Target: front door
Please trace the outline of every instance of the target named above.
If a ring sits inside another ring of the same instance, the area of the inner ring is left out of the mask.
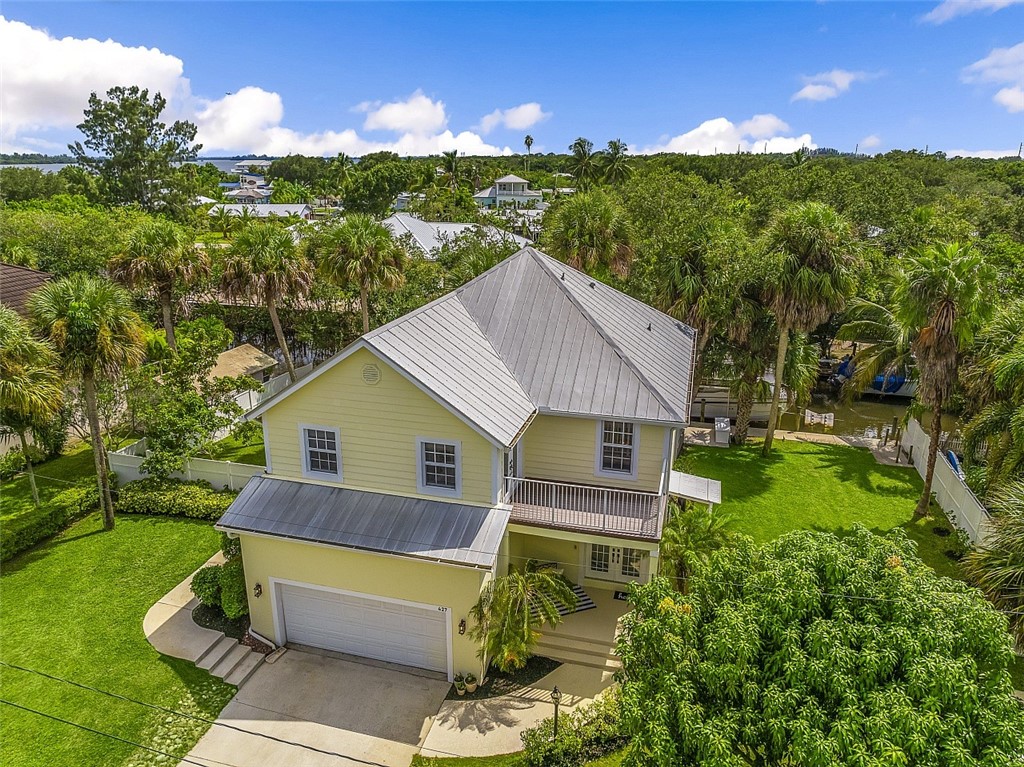
[[[601,544],[591,544],[589,548],[588,575],[593,578],[621,582],[641,581],[645,579],[645,573],[647,560],[645,550]]]

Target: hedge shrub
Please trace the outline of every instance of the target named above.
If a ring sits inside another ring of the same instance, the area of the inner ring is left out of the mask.
[[[69,488],[58,493],[46,500],[34,513],[20,515],[4,523],[0,543],[0,561],[5,561],[36,544],[42,540],[59,532],[68,525],[99,507],[99,492],[94,482],[90,481]]]
[[[244,616],[249,613],[246,584],[241,556],[229,560],[220,568],[219,579],[221,594],[221,607],[226,617],[233,620]]]
[[[7,480],[24,470],[26,465],[24,453],[20,447],[15,447],[0,457],[0,479]],[[46,460],[46,454],[37,446],[29,444],[29,454],[32,460],[34,466],[41,464]]]
[[[204,606],[220,608],[221,603],[221,593],[220,578],[222,569],[220,565],[209,565],[196,572],[191,583],[191,591]]]
[[[553,737],[553,718],[545,719],[537,726],[524,731],[521,736],[524,747],[524,763],[530,767],[578,767],[622,748],[628,743],[628,737],[622,733],[618,696],[613,688],[590,704],[576,712],[560,715],[557,741]]]
[[[205,481],[183,481],[171,479],[146,478],[125,484],[119,490],[115,508],[118,513],[182,516],[215,521],[223,515],[237,494],[229,490],[216,491]]]

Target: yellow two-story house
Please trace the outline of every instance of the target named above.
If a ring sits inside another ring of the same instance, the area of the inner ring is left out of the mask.
[[[477,648],[468,633],[469,613],[487,582],[530,559],[558,563],[583,596],[648,579],[655,571],[669,493],[688,494],[671,467],[690,408],[695,333],[689,327],[529,247],[428,305],[367,334],[306,377],[258,406],[249,416],[263,421],[267,474],[251,479],[218,526],[241,540],[253,629],[277,643],[316,647],[441,672],[448,676],[478,667]]]

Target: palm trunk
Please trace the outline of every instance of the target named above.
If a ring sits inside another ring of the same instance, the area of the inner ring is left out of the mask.
[[[30,455],[25,430],[22,429],[17,432],[20,440],[25,461],[26,472],[29,480],[33,501],[35,506],[39,508],[40,502],[33,466]]]
[[[362,317],[363,329],[363,333],[366,334],[370,331],[368,300],[368,291],[365,286],[360,286],[360,302]]]
[[[937,405],[933,407],[926,471],[922,492],[915,510],[915,517],[919,518],[927,515],[929,511],[935,464],[936,462],[941,434],[941,407]]]
[[[94,457],[94,462],[97,474],[97,482],[100,495],[100,505],[103,515],[105,530],[113,530],[115,525],[114,512],[107,471],[106,452],[101,433],[97,406],[95,380],[91,373],[85,373],[83,377],[83,392]]]
[[[741,379],[741,384],[738,395],[737,406],[737,415],[735,433],[735,440],[737,444],[742,445],[746,443],[748,435],[751,414],[754,402],[754,391],[757,384],[757,376],[743,375]]]
[[[287,371],[291,381],[295,382],[297,378],[292,360],[278,315],[275,300],[272,296],[268,296],[266,301],[268,310],[279,346],[282,352]]]
[[[710,332],[698,333],[695,354],[696,357],[692,373],[693,377],[691,384],[691,398],[695,399],[703,380],[703,375],[705,359],[705,351],[708,345],[710,338]]]
[[[161,294],[160,299],[163,322],[167,342],[169,347],[173,352],[177,352],[175,333],[173,324],[172,305],[172,297],[170,293]]]
[[[779,409],[783,377],[785,369],[785,361],[789,343],[789,327],[780,328],[777,358],[775,369],[775,379],[766,435],[761,454],[766,457],[770,454],[772,448],[774,433],[779,416]]]

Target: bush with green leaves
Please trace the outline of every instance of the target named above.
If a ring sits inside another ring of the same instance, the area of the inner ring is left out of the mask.
[[[591,704],[571,713],[564,713],[559,716],[557,739],[554,735],[554,718],[547,718],[535,727],[523,731],[521,735],[524,748],[524,763],[529,767],[579,767],[619,749],[626,745],[627,739],[621,728],[620,704],[615,688],[611,688]]]
[[[21,515],[3,523],[0,539],[0,560],[5,561],[45,539],[61,531],[71,523],[98,508],[99,504],[98,489],[94,483],[88,481],[64,490],[46,500],[38,513],[27,515]]]
[[[242,558],[238,556],[229,560],[220,568],[219,578],[221,593],[221,607],[226,617],[233,620],[249,614],[247,592]]]
[[[183,481],[171,479],[147,478],[125,484],[119,491],[116,506],[117,513],[182,516],[217,521],[231,504],[238,493],[228,490],[214,490],[210,484],[204,481]]]
[[[220,582],[222,566],[218,565],[209,565],[196,572],[191,583],[191,590],[202,605],[219,608],[221,604],[221,587]]]
[[[26,465],[24,453],[20,447],[15,447],[0,457],[0,479],[6,480],[25,470]],[[40,449],[34,445],[29,444],[29,455],[32,461],[33,465],[37,465],[45,461],[46,457],[45,453]]]
[[[1014,656],[1007,621],[977,590],[958,580],[940,577],[917,556],[915,544],[900,530],[881,537],[858,525],[846,537],[808,531],[792,532],[759,549],[748,538],[714,553],[706,564],[699,564],[684,596],[664,577],[630,589],[633,610],[625,616],[617,649],[623,665],[620,694],[623,729],[631,741],[624,763],[638,767],[684,764],[696,767],[729,767],[755,764],[841,767],[847,765],[1007,765],[1018,763],[1024,748],[1024,712],[1014,699],[1008,665]]]

